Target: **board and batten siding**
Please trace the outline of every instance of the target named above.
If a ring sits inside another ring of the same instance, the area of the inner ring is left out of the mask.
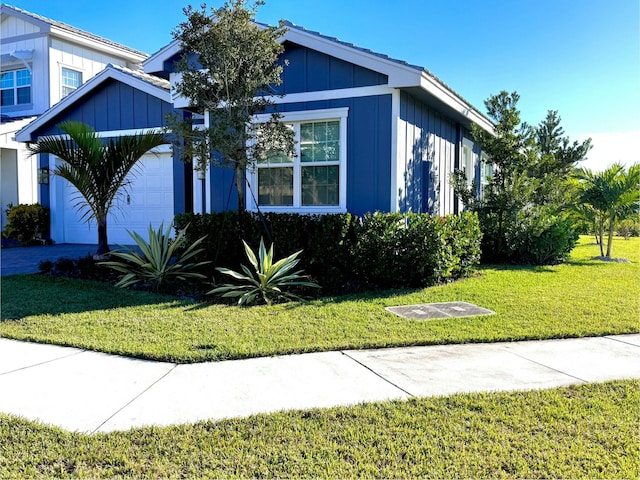
[[[386,95],[284,104],[278,104],[278,111],[284,113],[348,107],[347,126],[347,212],[358,215],[378,211],[389,212],[391,162],[391,107],[392,99],[390,94]],[[221,211],[227,209],[234,209],[237,205],[237,194],[233,180],[233,170],[218,167],[213,169],[210,177],[212,186],[210,194],[212,211]],[[252,193],[247,191],[247,198]]]
[[[403,143],[399,146],[398,161],[404,174],[402,179],[398,179],[399,208],[401,212],[416,212],[443,215],[456,212],[456,199],[450,183],[450,176],[456,166],[456,155],[459,148],[459,127],[455,122],[406,93],[402,91],[400,99],[399,139],[403,139]]]
[[[309,48],[289,42],[285,42],[285,51],[281,56],[281,63],[287,61],[288,65],[284,67],[282,75],[282,84],[275,90],[280,94],[288,94],[380,85],[385,85],[389,82],[387,76],[371,70],[342,60]]]

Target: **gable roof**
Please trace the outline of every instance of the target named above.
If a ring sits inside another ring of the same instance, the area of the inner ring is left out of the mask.
[[[13,16],[38,26],[43,33],[47,33],[79,42],[95,48],[99,48],[99,43],[104,49],[105,46],[121,56],[123,56],[134,62],[140,62],[147,58],[148,54],[134,49],[105,38],[64,23],[36,14],[8,4],[1,4],[0,9],[2,17],[9,16]]]
[[[120,66],[109,64],[105,69],[82,85],[77,89],[50,108],[32,122],[18,131],[15,136],[16,141],[29,142],[36,140],[31,136],[34,132],[68,108],[89,94],[105,82],[109,80],[116,80],[153,96],[167,103],[171,103],[170,90],[170,85],[169,81],[145,73]]]
[[[492,132],[494,126],[492,121],[454,90],[427,69],[407,62],[384,55],[305,28],[288,21],[284,21],[287,31],[280,40],[283,43],[287,41],[306,47],[386,75],[389,79],[388,86],[393,88],[406,89],[420,96],[428,96],[437,100],[466,120],[477,124],[485,130]],[[177,39],[150,56],[143,63],[143,68],[150,73],[163,71],[165,61],[180,53],[182,47]],[[258,26],[265,28],[269,25],[256,22]]]

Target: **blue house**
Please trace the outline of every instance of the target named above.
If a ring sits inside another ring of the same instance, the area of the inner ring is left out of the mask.
[[[457,168],[465,170],[469,179],[481,185],[482,155],[469,134],[472,123],[492,133],[491,121],[426,69],[360,48],[289,23],[287,32],[282,39],[285,49],[282,57],[288,61],[280,88],[281,97],[273,98],[285,122],[293,129],[296,140],[296,156],[256,164],[248,173],[245,194],[247,210],[311,213],[349,212],[359,214],[376,211],[425,212],[442,215],[463,209],[450,184],[450,174]],[[143,62],[144,74],[112,66],[19,132],[17,140],[34,141],[41,135],[56,134],[55,125],[63,119],[71,118],[91,123],[105,138],[164,125],[164,115],[172,110],[188,116],[190,107],[188,99],[180,97],[171,86],[180,78],[173,64],[183,53],[178,42],[172,42]],[[111,231],[126,228],[140,230],[162,218],[168,223],[172,214],[184,211],[218,211],[236,207],[236,194],[232,171],[218,167],[210,169],[203,179],[167,145],[164,166],[156,169],[166,182],[139,180],[154,175],[146,170],[156,168],[153,154],[142,165],[143,170],[125,196],[110,225],[110,241],[120,241]],[[63,227],[56,226],[60,210],[71,210],[55,179],[50,186],[41,192],[52,208],[52,239],[61,242],[79,241],[79,232],[91,228],[85,224],[73,226],[73,232],[65,225],[74,223],[71,214],[65,214]],[[150,219],[151,206],[162,201],[162,213]],[[136,211],[141,196],[148,197],[143,207]],[[52,160],[40,159],[42,165]],[[86,237],[93,243],[94,234]]]

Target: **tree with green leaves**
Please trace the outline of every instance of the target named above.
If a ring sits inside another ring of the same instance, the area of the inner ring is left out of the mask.
[[[238,195],[238,211],[244,210],[245,171],[258,159],[265,158],[270,152],[281,151],[291,155],[294,144],[292,131],[279,121],[280,115],[273,113],[268,122],[258,124],[255,116],[265,112],[273,103],[268,97],[275,94],[274,87],[280,85],[283,66],[278,60],[284,49],[279,40],[286,31],[285,26],[269,27],[258,25],[254,20],[257,8],[264,3],[259,0],[249,7],[244,0],[229,0],[221,7],[208,10],[204,3],[198,11],[190,7],[185,8],[186,21],[180,24],[173,33],[174,38],[179,41],[184,54],[176,67],[183,75],[176,85],[177,92],[188,99],[193,110],[207,116],[204,126],[195,127],[189,122],[174,116],[169,121],[169,128],[175,132],[182,148],[182,159],[190,162],[197,158],[196,169],[205,170],[207,162],[233,168]]]
[[[598,224],[598,235],[600,239],[601,256],[611,257],[612,241],[616,222],[636,215],[640,206],[640,163],[633,164],[627,169],[620,163],[616,163],[601,172],[596,172],[586,169],[581,169],[577,175],[580,185],[580,200],[600,213],[600,220]],[[603,237],[605,225],[605,220],[608,224],[608,235],[606,255],[603,250]]]
[[[84,123],[72,121],[67,121],[57,125],[65,135],[61,136],[44,136],[28,147],[32,154],[51,154],[63,161],[54,169],[53,174],[65,179],[78,190],[80,196],[75,206],[87,221],[96,220],[98,234],[98,245],[95,258],[103,258],[108,254],[107,217],[113,202],[129,183],[135,166],[141,157],[152,149],[168,142],[163,133],[149,133],[113,138],[105,142],[98,137],[94,129]]]
[[[544,244],[543,237],[556,237],[555,241],[572,243],[574,237],[564,216],[569,200],[567,193],[567,181],[577,162],[583,159],[590,147],[590,140],[581,143],[571,142],[560,125],[560,118],[556,111],[549,111],[546,118],[536,128],[522,122],[518,108],[519,94],[503,91],[485,101],[488,116],[495,122],[494,132],[490,133],[473,124],[472,135],[485,155],[485,161],[492,165],[493,174],[484,188],[482,198],[477,198],[475,181],[470,187],[463,171],[454,172],[452,180],[455,190],[467,209],[478,213],[483,233],[483,258],[488,261],[515,262],[531,261],[531,256],[525,251],[539,239]],[[558,244],[559,257],[541,255],[536,258],[549,258],[554,261],[567,254],[567,249]]]

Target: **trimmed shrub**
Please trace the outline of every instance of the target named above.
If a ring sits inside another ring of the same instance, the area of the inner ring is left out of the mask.
[[[343,294],[371,288],[419,287],[452,280],[471,275],[479,261],[481,234],[476,214],[464,213],[459,216],[435,217],[425,214],[369,214],[359,219],[349,214],[311,215],[266,213],[262,216],[251,213],[224,212],[211,214],[183,214],[176,217],[175,228],[180,231],[189,224],[187,244],[203,236],[208,235],[203,245],[205,252],[196,260],[213,262],[205,273],[219,283],[223,280],[215,267],[238,270],[246,254],[241,248],[243,239],[254,250],[264,236],[268,244],[273,242],[279,255],[288,256],[303,249],[300,265],[313,281],[322,286],[322,294]]]
[[[16,240],[25,245],[31,245],[41,243],[49,236],[50,220],[50,216],[49,209],[37,203],[35,204],[21,204],[13,206],[11,204],[7,210],[7,223],[3,232],[3,236],[10,239]]]
[[[519,214],[517,221],[511,225],[506,234],[507,246],[512,262],[522,264],[544,265],[560,263],[566,259],[577,243],[579,236],[573,228],[571,220],[567,217],[551,215],[541,208]]]
[[[352,248],[355,276],[369,287],[391,288],[396,287],[419,287],[450,281],[471,274],[480,257],[480,242],[481,236],[476,214],[464,213],[459,216],[438,217],[422,214],[386,214],[376,213],[364,215],[357,223],[355,229],[355,242]]]

